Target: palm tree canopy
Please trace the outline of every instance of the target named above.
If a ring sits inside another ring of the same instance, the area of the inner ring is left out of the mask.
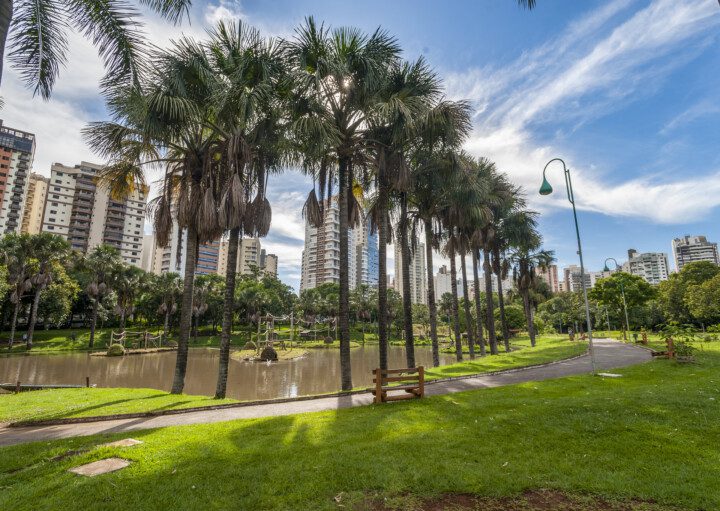
[[[68,31],[73,30],[83,35],[93,43],[103,61],[106,73],[101,84],[106,89],[119,83],[136,84],[142,71],[142,60],[146,51],[137,8],[123,0],[18,0],[12,6],[9,48],[9,58],[28,86],[45,99],[49,99],[60,69],[67,63]],[[140,0],[139,4],[148,7],[174,23],[179,23],[187,13],[191,4],[191,0]],[[7,36],[7,27],[3,27],[0,36],[3,46]]]

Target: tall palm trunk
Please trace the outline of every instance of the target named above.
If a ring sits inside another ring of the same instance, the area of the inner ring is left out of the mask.
[[[439,354],[439,345],[437,335],[437,308],[435,300],[435,294],[433,270],[433,253],[432,246],[433,242],[432,229],[432,225],[431,221],[426,219],[424,222],[425,238],[426,253],[428,305],[429,312],[430,334],[432,348],[433,366],[438,367],[440,363]]]
[[[226,395],[226,390],[228,373],[230,345],[233,315],[234,311],[234,298],[236,279],[237,260],[240,231],[239,227],[230,230],[228,245],[225,295],[224,298],[222,328],[220,343],[219,369],[215,395],[215,399],[223,399]]]
[[[470,310],[469,291],[468,286],[466,264],[465,253],[461,253],[460,256],[462,277],[463,281],[464,305],[464,310],[466,318],[466,325],[469,351],[470,359],[475,359],[474,342],[474,332]]]
[[[486,356],[486,350],[482,323],[483,323],[480,299],[479,279],[478,268],[478,251],[473,249],[472,254],[473,275],[474,281],[474,297],[476,310],[477,324],[477,339],[480,349],[481,356]]]
[[[98,311],[99,305],[100,296],[98,295],[95,299],[93,305],[91,320],[90,330],[89,347],[91,350],[94,346],[94,341],[97,322]]]
[[[412,263],[408,238],[407,205],[407,197],[404,192],[401,197],[401,216],[399,224],[401,249],[402,269],[402,280],[403,322],[405,338],[406,356],[407,367],[414,368],[415,366],[414,341],[412,315],[411,284],[410,279],[410,266]]]
[[[33,342],[33,337],[35,326],[37,319],[37,313],[39,305],[41,289],[38,289],[35,294],[33,300],[28,326],[27,336],[26,343],[26,349],[29,350],[32,348]]]
[[[457,283],[457,275],[455,257],[455,253],[453,249],[450,254],[451,276],[452,305],[453,325],[455,338],[456,352],[456,357],[457,361],[463,361],[462,346],[462,342],[460,333],[458,296]]]
[[[119,326],[120,331],[123,332],[125,331],[126,317],[125,309],[123,308],[121,312]]]
[[[505,312],[503,288],[502,285],[502,270],[500,260],[499,248],[496,245],[493,249],[493,269],[495,273],[498,285],[498,305],[500,312],[500,316],[504,346],[506,352],[510,352],[509,341],[509,330],[507,324]]]
[[[193,299],[194,279],[197,259],[198,241],[197,232],[195,226],[191,224],[187,229],[186,258],[179,330],[178,345],[174,378],[172,386],[171,393],[176,394],[181,394],[183,390],[187,364],[189,338],[192,325],[193,313]]]
[[[167,341],[168,333],[169,332],[170,320],[171,311],[172,306],[170,306],[165,314],[164,323],[163,334],[163,338],[166,342]]]
[[[11,350],[13,346],[19,311],[21,304],[21,300],[19,296],[18,299],[14,306],[13,313],[11,321],[10,332],[8,345],[8,349]]]
[[[339,308],[341,388],[344,392],[352,389],[352,380],[350,354],[349,315],[349,276],[348,272],[349,256],[348,238],[349,234],[348,195],[351,186],[349,182],[350,160],[349,156],[341,156],[339,164],[339,224],[340,236],[339,259]]]
[[[498,354],[497,340],[495,332],[493,295],[492,286],[492,274],[490,256],[490,251],[484,248],[484,261],[483,265],[485,281],[486,303],[486,311],[488,334],[491,354],[496,355]]]
[[[5,46],[13,13],[13,0],[3,0],[0,4],[0,81],[2,76],[4,62]]]
[[[525,312],[527,323],[528,331],[532,347],[535,347],[536,343],[533,318],[533,313],[528,290],[523,290],[522,293]]]
[[[378,198],[380,206],[380,216],[378,224],[378,253],[379,257],[378,266],[379,271],[378,288],[378,329],[379,357],[380,369],[388,369],[388,322],[387,299],[387,243],[388,225],[386,211],[388,197],[387,196],[387,186],[381,181],[379,185]]]

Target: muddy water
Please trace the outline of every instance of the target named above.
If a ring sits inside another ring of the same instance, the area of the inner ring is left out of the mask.
[[[101,387],[152,388],[169,391],[174,373],[176,352],[166,352],[122,357],[100,357],[81,354],[10,356],[0,357],[0,383],[18,382],[33,384],[73,384],[84,385],[86,376],[90,376],[91,383]],[[334,349],[315,349],[306,356],[298,359],[273,363],[264,363],[230,360],[228,383],[228,397],[243,400],[265,399],[305,395],[336,391],[340,389],[339,351]],[[215,349],[190,349],[184,393],[213,396],[216,384],[219,351]],[[351,349],[352,378],[355,386],[370,386],[372,379],[371,371],[378,365],[379,353],[377,345]],[[389,347],[389,367],[405,367],[405,353],[403,347]],[[428,367],[432,365],[431,348],[417,347],[416,352],[416,364]],[[454,357],[441,354],[441,364],[452,363]]]

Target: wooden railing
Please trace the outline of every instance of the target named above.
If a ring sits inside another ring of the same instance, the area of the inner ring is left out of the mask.
[[[378,368],[373,371],[374,375],[373,383],[376,385],[368,390],[374,394],[374,402],[377,403],[407,399],[422,398],[424,395],[424,367],[420,366],[416,368],[390,369],[383,370]],[[387,394],[391,391],[402,391],[402,394]],[[387,385],[390,383],[394,385]]]

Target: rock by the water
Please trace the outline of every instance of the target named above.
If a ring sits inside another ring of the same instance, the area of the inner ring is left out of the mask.
[[[271,347],[267,347],[262,350],[262,351],[259,358],[261,361],[276,361],[278,360],[278,356],[276,351]]]

